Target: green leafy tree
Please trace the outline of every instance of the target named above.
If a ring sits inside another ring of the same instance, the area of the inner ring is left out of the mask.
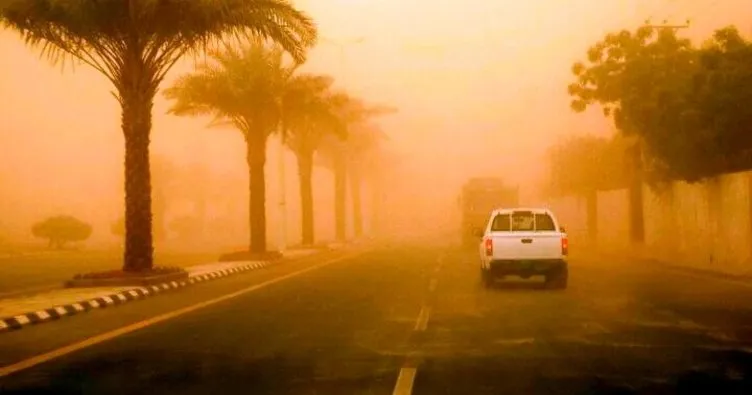
[[[618,135],[611,138],[605,138],[584,134],[570,137],[557,143],[548,151],[550,171],[548,187],[549,194],[553,196],[580,195],[587,195],[599,191],[626,188],[629,184],[629,179],[631,172],[630,163],[628,159],[628,151],[631,146],[632,142],[625,138]]]
[[[267,38],[277,42],[298,59],[302,59],[306,48],[315,40],[316,30],[311,20],[285,0],[208,0],[198,1],[176,0],[2,0],[0,4],[0,23],[19,33],[28,44],[39,48],[54,63],[74,59],[89,65],[106,77],[114,86],[114,94],[122,109],[122,129],[125,140],[125,211],[126,233],[123,269],[127,271],[149,270],[153,265],[151,194],[151,178],[149,160],[149,148],[153,100],[164,77],[176,62],[186,53],[202,49],[226,36],[247,36]]]
[[[692,136],[690,117],[691,109],[689,90],[696,67],[697,54],[689,40],[679,38],[673,30],[665,29],[660,30],[644,27],[633,33],[628,31],[608,35],[588,50],[588,63],[576,63],[572,69],[577,78],[576,82],[569,86],[569,93],[574,97],[572,108],[576,111],[584,111],[589,105],[600,104],[607,116],[612,116],[618,129],[627,136],[636,136],[642,141],[646,156],[651,159],[648,168],[656,176],[667,176],[672,168],[677,168],[687,153],[682,142]]]
[[[712,38],[699,50],[700,68],[693,80],[693,96],[697,109],[691,120],[699,138],[695,139],[694,153],[697,155],[686,164],[700,177],[722,173],[752,169],[752,107],[748,104],[752,102],[752,41],[743,38],[735,27],[728,27],[716,31]],[[703,167],[695,169],[698,164]]]
[[[246,147],[246,158],[249,175],[249,201],[250,253],[266,253],[266,210],[265,205],[266,183],[264,170],[268,137],[277,130],[280,119],[280,97],[291,69],[285,65],[283,50],[261,42],[253,42],[239,48],[225,45],[222,50],[211,51],[207,61],[199,65],[195,72],[180,77],[173,86],[165,91],[166,97],[174,101],[169,113],[190,116],[211,115],[214,119],[211,126],[232,126],[243,134]]]
[[[333,81],[330,77],[317,75],[303,74],[291,76],[287,81],[281,101],[283,118],[283,136],[285,143],[297,156],[301,202],[302,243],[308,245],[314,244],[314,210],[312,178],[314,155],[319,148],[324,137],[328,135],[335,135],[343,138],[346,133],[346,125],[337,113],[338,109],[345,105],[350,98],[345,95],[332,92],[331,87]]]
[[[32,226],[32,234],[38,238],[47,239],[50,248],[62,249],[67,243],[83,241],[87,240],[92,235],[92,226],[74,217],[65,215],[51,217]]]
[[[720,29],[702,48],[695,48],[688,39],[679,38],[674,30],[642,27],[633,33],[627,31],[608,35],[588,50],[588,63],[576,63],[572,69],[578,80],[568,88],[574,99],[571,105],[575,111],[582,111],[592,104],[600,104],[607,115],[612,115],[616,125],[625,136],[638,136],[647,174],[655,181],[679,179],[691,182],[725,172],[752,168],[752,139],[750,135],[752,112],[746,105],[752,97],[752,46],[738,34],[735,28]]]
[[[609,139],[585,134],[571,137],[556,144],[548,151],[550,171],[547,191],[550,196],[579,196],[585,199],[587,211],[588,227],[591,237],[595,237],[597,233],[597,195],[598,191],[628,188],[634,176],[633,164],[630,160],[630,151],[635,143],[619,134]]]

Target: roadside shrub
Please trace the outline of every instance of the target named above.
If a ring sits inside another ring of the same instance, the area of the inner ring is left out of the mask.
[[[85,241],[92,235],[92,226],[74,217],[66,215],[59,216],[51,217],[32,226],[32,233],[35,237],[48,240],[49,248],[62,249],[67,243]]]

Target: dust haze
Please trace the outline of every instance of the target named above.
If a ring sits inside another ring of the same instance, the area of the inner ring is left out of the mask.
[[[380,191],[363,190],[366,229],[378,222],[384,235],[413,234],[458,226],[456,201],[461,184],[470,177],[496,176],[520,187],[522,202],[541,203],[541,188],[548,174],[546,150],[562,137],[580,132],[606,136],[614,133],[612,123],[596,110],[579,115],[571,112],[566,87],[571,81],[570,64],[584,57],[588,47],[609,31],[635,28],[651,15],[655,20],[692,18],[689,37],[707,37],[716,27],[734,23],[746,34],[750,34],[750,10],[745,0],[705,1],[590,0],[506,1],[471,0],[450,2],[382,0],[311,0],[294,2],[318,22],[322,38],[310,55],[304,69],[333,76],[340,87],[370,102],[393,106],[400,110],[377,121],[389,137],[384,147],[392,159],[380,170],[385,176]],[[5,99],[0,107],[0,209],[0,235],[1,239],[32,244],[31,224],[53,215],[68,214],[92,224],[93,233],[86,246],[118,246],[121,240],[110,229],[123,213],[123,143],[118,102],[110,95],[110,83],[87,66],[52,67],[10,31],[0,31],[0,94]],[[160,248],[214,250],[244,245],[248,239],[248,180],[243,140],[236,130],[206,128],[210,120],[166,115],[169,103],[159,94],[153,111],[152,162],[156,199],[165,204],[165,223],[170,235]],[[333,177],[327,168],[316,165],[313,183],[317,240],[335,239]],[[279,144],[272,138],[266,166],[269,245],[273,247],[281,233]],[[287,236],[292,244],[300,238],[300,204],[295,157],[285,150],[285,176]],[[194,62],[188,59],[176,67],[161,86],[168,87],[177,76],[192,70]],[[389,218],[374,218],[368,213],[380,192]],[[188,232],[186,223],[198,218],[200,231]]]

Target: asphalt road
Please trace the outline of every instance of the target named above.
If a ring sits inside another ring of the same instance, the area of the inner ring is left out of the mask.
[[[752,394],[752,285],[668,270],[638,262],[605,260],[592,257],[572,257],[570,264],[570,288],[563,291],[541,289],[535,282],[501,284],[491,289],[482,288],[474,254],[450,247],[402,245],[375,249],[356,257],[326,256],[240,275],[160,297],[0,335],[0,364],[7,367],[26,360],[30,367],[0,378],[0,393],[187,394],[227,393],[258,394],[390,394],[394,393],[441,394],[731,393]],[[56,358],[37,364],[30,358],[51,352]],[[89,339],[90,345],[80,344],[67,350],[60,348]],[[190,307],[209,300],[214,301],[200,308]]]

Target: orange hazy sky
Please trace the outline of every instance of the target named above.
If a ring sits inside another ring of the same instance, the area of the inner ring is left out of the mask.
[[[520,182],[543,175],[542,152],[556,137],[575,132],[612,133],[612,127],[596,112],[583,115],[570,112],[566,92],[572,62],[582,58],[588,46],[608,32],[636,26],[647,18],[680,22],[691,17],[692,25],[685,33],[694,37],[706,37],[715,28],[734,23],[747,35],[752,29],[750,0],[515,0],[311,0],[294,2],[313,16],[320,26],[321,44],[311,52],[307,70],[332,74],[343,87],[367,99],[400,107],[400,113],[383,121],[394,149],[409,155],[414,165],[443,180],[459,180],[471,174],[498,173]],[[0,96],[3,100],[0,109],[0,204],[3,209],[23,206],[31,217],[62,210],[87,211],[93,216],[112,217],[122,205],[122,139],[119,127],[119,109],[107,81],[85,66],[62,70],[39,58],[37,50],[26,48],[14,32],[0,31]],[[204,161],[221,170],[244,172],[244,152],[238,132],[205,129],[205,121],[164,115],[168,104],[159,96],[155,107],[152,151],[165,154],[181,162]],[[187,61],[177,66],[167,83],[178,74],[190,70],[193,63]]]

